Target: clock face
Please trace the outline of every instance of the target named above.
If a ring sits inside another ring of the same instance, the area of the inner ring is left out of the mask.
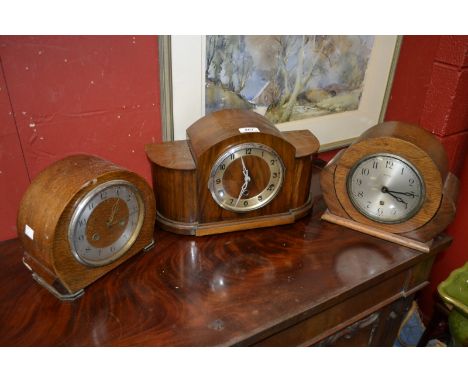
[[[347,189],[348,195],[355,208],[369,219],[383,223],[400,223],[409,219],[419,211],[425,198],[425,190],[423,181],[418,171],[410,162],[399,156],[384,153],[367,156],[360,161],[350,170],[347,180]]]
[[[283,183],[285,170],[282,160],[274,150],[266,145],[254,143],[244,143],[233,147],[219,157],[212,168],[208,185],[212,195],[217,204],[225,209],[237,212],[246,212],[261,208],[273,200],[280,190]]]
[[[134,242],[142,226],[144,215],[143,203],[139,192],[131,183],[121,180],[113,180],[102,184],[87,193],[80,201],[74,212],[69,226],[68,235],[69,242],[74,256],[80,263],[90,266],[101,266],[111,263],[123,255]]]

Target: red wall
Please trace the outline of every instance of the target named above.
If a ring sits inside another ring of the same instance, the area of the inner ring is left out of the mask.
[[[49,36],[19,37],[0,37],[0,217],[0,240],[16,237],[15,220],[20,199],[30,181],[45,167],[64,156],[80,152],[98,155],[139,173],[151,182],[150,168],[144,152],[144,144],[161,141],[157,37],[153,36]]]
[[[444,253],[438,257],[434,265],[430,279],[431,285],[420,294],[419,303],[426,316],[431,316],[437,285],[447,277],[451,271],[468,261],[468,236],[465,231],[468,223],[468,161],[466,157],[468,129],[468,36],[409,36],[404,37],[385,120],[400,120],[417,124],[435,134],[444,144],[449,158],[451,171],[458,175],[461,183],[457,214],[455,220],[447,230],[454,240],[452,246]]]

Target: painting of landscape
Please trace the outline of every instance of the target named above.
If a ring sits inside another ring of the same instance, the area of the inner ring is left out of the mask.
[[[251,109],[265,116],[274,123],[281,123],[341,112],[354,110],[358,108],[363,89],[366,70],[374,40],[372,36],[239,36],[206,36],[205,105],[205,113],[226,108],[240,108]]]

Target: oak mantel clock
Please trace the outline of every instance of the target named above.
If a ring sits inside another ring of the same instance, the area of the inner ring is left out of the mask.
[[[45,169],[36,177],[27,190],[21,201],[17,222],[17,230],[25,251],[23,262],[33,273],[33,278],[57,297],[63,300],[72,300],[82,295],[84,287],[88,285],[140,251],[152,247],[155,215],[155,204],[154,195],[150,187],[142,177],[103,159],[88,155],[74,155],[58,161]]]
[[[391,241],[426,252],[430,250],[431,240],[438,234],[444,230],[454,217],[456,209],[455,205],[458,191],[458,180],[448,169],[448,160],[443,146],[432,134],[421,128],[400,122],[385,122],[368,129],[349,147],[341,151],[330,161],[321,173],[321,188],[328,210],[321,218],[326,220]]]
[[[265,118],[251,111],[230,109],[216,112],[203,117],[187,129],[188,140],[146,145],[146,152],[152,164],[153,179],[157,205],[157,221],[162,228],[178,233],[197,235],[204,235],[291,223],[309,212],[313,203],[311,192],[312,160],[319,147],[317,138],[307,130],[287,132],[282,133]]]

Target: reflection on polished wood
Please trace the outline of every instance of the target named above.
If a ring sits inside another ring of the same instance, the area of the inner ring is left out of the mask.
[[[438,236],[430,254],[425,254],[319,220],[323,208],[291,225],[202,237],[181,236],[157,230],[157,244],[153,250],[135,257],[88,287],[84,296],[73,302],[61,302],[33,281],[21,262],[22,250],[18,240],[0,243],[0,345],[67,345],[103,345],[194,346],[235,345],[387,345],[392,343],[411,294],[425,285],[435,254],[450,244],[448,236]]]

